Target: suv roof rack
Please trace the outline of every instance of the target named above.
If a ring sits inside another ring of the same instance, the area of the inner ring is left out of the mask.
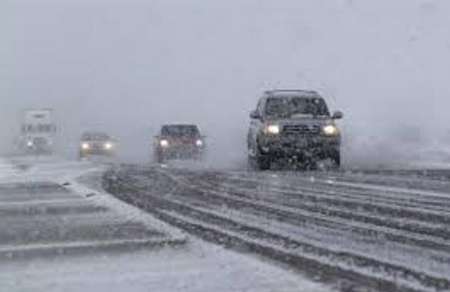
[[[288,92],[297,93],[305,93],[314,94],[318,94],[317,91],[311,90],[292,89],[291,89],[276,89],[272,90],[268,90],[263,93],[267,94],[282,93],[290,93]]]

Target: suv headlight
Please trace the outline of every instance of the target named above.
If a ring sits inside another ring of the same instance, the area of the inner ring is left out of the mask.
[[[327,125],[322,128],[322,130],[323,134],[327,136],[337,136],[339,133],[339,129],[334,125]]]
[[[104,147],[106,150],[110,150],[115,146],[111,143],[106,143],[105,142]]]
[[[280,126],[275,124],[270,124],[272,125],[267,125],[264,130],[264,131],[266,134],[277,135],[280,133]]]
[[[81,147],[83,150],[87,150],[90,149],[90,144],[88,143],[82,143]]]
[[[161,139],[159,143],[161,147],[165,148],[169,146],[169,141],[164,139],[162,141]]]

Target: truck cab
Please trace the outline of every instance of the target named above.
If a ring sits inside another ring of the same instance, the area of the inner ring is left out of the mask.
[[[19,141],[19,148],[26,154],[52,154],[54,151],[54,139],[56,131],[56,126],[53,120],[53,112],[49,109],[44,109],[40,110],[27,110],[24,112],[21,130],[21,135]]]

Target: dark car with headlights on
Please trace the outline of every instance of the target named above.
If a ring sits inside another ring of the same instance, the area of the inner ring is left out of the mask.
[[[100,132],[87,132],[82,135],[80,143],[79,156],[80,158],[84,158],[95,155],[96,156],[109,156],[111,157],[116,155],[117,142],[111,137],[108,134]]]
[[[205,151],[205,137],[201,135],[199,128],[195,125],[189,124],[174,124],[170,125],[166,125],[162,126],[159,134],[155,138],[154,152],[155,162],[162,163],[167,160],[175,159],[179,159],[188,160],[186,159],[200,160],[203,158]]]
[[[319,160],[330,160],[337,169],[341,164],[341,132],[334,121],[343,117],[342,112],[336,112],[331,116],[326,101],[316,91],[294,90],[275,90],[265,92],[259,101],[256,110],[250,114],[251,122],[248,134],[248,146],[249,164],[254,168],[267,171],[271,166],[272,162],[283,159],[295,162],[307,167],[314,167]]]

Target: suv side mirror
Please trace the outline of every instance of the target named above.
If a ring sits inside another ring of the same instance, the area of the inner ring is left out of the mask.
[[[333,113],[332,118],[333,119],[337,120],[338,119],[342,119],[344,116],[342,112],[341,111],[337,111]]]
[[[250,118],[253,119],[261,119],[261,115],[257,112],[259,111],[254,110],[256,111],[252,111],[250,114]]]

